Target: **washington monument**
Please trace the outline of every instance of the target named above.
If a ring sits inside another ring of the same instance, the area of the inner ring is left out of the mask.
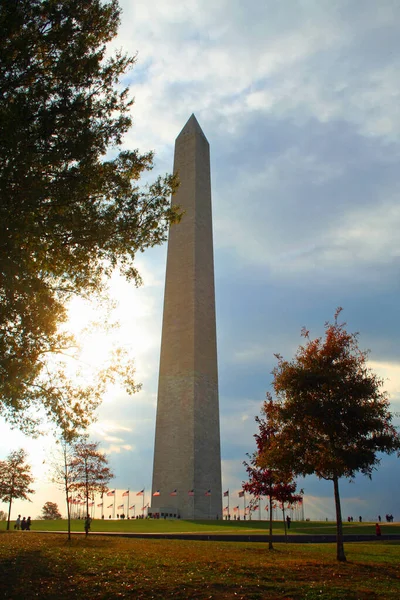
[[[178,136],[175,144],[174,173],[178,173],[180,185],[174,201],[184,212],[181,223],[170,228],[168,245],[157,410],[151,512],[188,519],[210,519],[222,518],[221,468],[214,277],[209,144],[194,115],[192,115]]]

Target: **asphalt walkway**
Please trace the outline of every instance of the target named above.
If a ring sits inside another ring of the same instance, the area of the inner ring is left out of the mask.
[[[142,533],[120,532],[104,532],[91,530],[89,535],[133,538],[144,539],[173,539],[182,540],[205,541],[242,542],[254,542],[267,543],[269,540],[269,536],[264,534],[233,534],[195,533]],[[291,543],[332,543],[336,542],[336,535],[292,535],[288,534],[287,538],[283,535],[272,535],[272,541],[276,543],[286,542]],[[379,536],[371,534],[358,535],[356,534],[343,535],[343,542],[363,542],[388,540],[393,541],[400,540],[400,534],[383,535]],[[67,531],[54,531],[36,530],[34,533],[62,534],[67,535]],[[71,531],[71,535],[85,535],[85,532]]]

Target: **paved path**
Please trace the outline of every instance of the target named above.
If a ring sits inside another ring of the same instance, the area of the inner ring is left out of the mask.
[[[143,533],[121,532],[103,532],[91,530],[90,535],[101,536],[107,536],[133,538],[144,539],[174,539],[183,540],[206,541],[243,542],[260,542],[265,543],[269,541],[269,536],[262,534],[258,535],[254,534],[221,534],[209,533],[211,534],[192,532],[194,533]],[[336,535],[289,535],[287,537],[287,542],[292,543],[331,543],[336,542]],[[344,542],[365,542],[383,540],[400,540],[400,534],[384,535],[379,536],[364,534],[365,535],[350,534],[343,537]],[[286,541],[285,535],[273,535],[273,542],[277,543]],[[34,531],[34,533],[62,534],[66,535],[67,531],[46,531]],[[85,535],[84,531],[80,532],[72,531],[70,535]]]

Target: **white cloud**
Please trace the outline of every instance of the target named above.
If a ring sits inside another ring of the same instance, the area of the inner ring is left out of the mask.
[[[110,444],[109,446],[105,446],[104,450],[105,454],[109,455],[116,454],[120,454],[124,452],[130,452],[135,451],[135,447],[129,444],[118,445],[116,444]]]
[[[374,373],[376,373],[383,381],[383,389],[388,392],[392,405],[399,409],[400,405],[400,363],[383,362],[371,360],[367,363]]]

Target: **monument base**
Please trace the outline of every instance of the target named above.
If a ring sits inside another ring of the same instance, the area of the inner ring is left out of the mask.
[[[161,519],[179,519],[181,518],[179,510],[175,507],[167,506],[162,507],[150,508],[148,510],[148,515],[150,518]]]

